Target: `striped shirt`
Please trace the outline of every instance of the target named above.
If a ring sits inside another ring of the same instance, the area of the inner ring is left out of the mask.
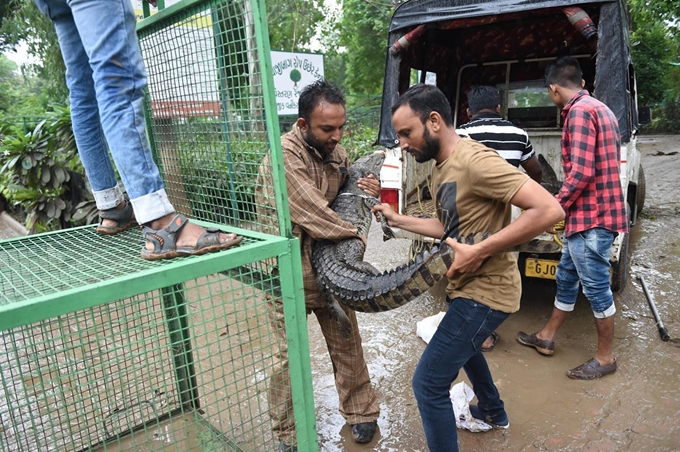
[[[588,91],[582,89],[566,104],[561,113],[564,123],[561,148],[565,182],[556,197],[566,213],[565,226],[565,233],[567,237],[575,233],[595,228],[604,228],[614,232],[628,232],[628,222],[625,199],[620,178],[620,137],[617,119],[613,113],[605,104],[589,95]]]
[[[533,148],[528,135],[524,130],[518,127],[511,122],[503,119],[497,113],[481,113],[472,120],[467,123],[460,126],[456,131],[460,136],[466,136],[495,150],[509,163],[516,167],[529,159],[535,155]]]

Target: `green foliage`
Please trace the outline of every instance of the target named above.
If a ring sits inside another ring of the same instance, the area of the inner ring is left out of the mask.
[[[22,116],[39,114],[45,111],[45,98],[42,94],[42,82],[29,74],[20,74],[16,64],[4,55],[0,54],[0,115],[11,116]]]
[[[674,22],[680,19],[680,9],[678,9],[677,0],[629,0],[633,17],[639,17],[642,15],[649,18],[649,20],[654,21]]]
[[[62,103],[67,99],[68,92],[65,82],[65,68],[62,58],[54,26],[51,21],[38,10],[32,0],[9,0],[7,9],[0,28],[0,51],[14,50],[20,42],[25,42],[28,47],[28,54],[34,57],[39,62],[28,64],[27,71],[34,74],[41,80],[41,93],[47,97],[47,101]],[[42,102],[43,108],[49,102]]]
[[[345,128],[345,133],[342,139],[342,145],[348,151],[350,162],[353,162],[360,157],[375,151],[374,145],[378,132],[380,117],[381,96],[377,95],[347,95],[347,124]]]
[[[55,107],[49,117],[41,120],[26,134],[22,129],[25,124],[15,124],[5,121],[0,127],[2,134],[0,146],[0,180],[2,184],[2,195],[16,207],[20,207],[27,216],[27,228],[34,231],[37,227],[46,230],[68,227],[76,206],[82,199],[73,195],[84,191],[84,179],[78,176],[82,171],[71,127],[70,112],[67,107]]]
[[[347,129],[342,141],[342,145],[348,152],[350,163],[352,163],[362,156],[372,153],[376,150],[373,146],[374,141],[378,135],[378,131],[377,127],[372,127],[362,122],[352,121],[353,122],[348,122]]]
[[[343,55],[345,59],[347,77],[345,83],[346,89],[353,93],[372,94],[381,92],[383,82],[389,22],[395,6],[391,1],[380,0],[369,2],[362,0],[344,0],[343,5],[343,18],[338,24],[339,44],[345,47],[346,51]]]
[[[671,40],[664,25],[659,23],[653,23],[637,29],[631,36],[633,46],[631,50],[636,72],[636,77],[638,81],[638,99],[641,104],[655,103],[662,102],[670,88],[666,73],[669,68],[668,59],[671,54]]]
[[[225,137],[221,122],[203,118],[192,118],[188,123],[184,124],[179,144],[180,152],[180,165],[184,187],[194,216],[203,220],[221,224],[233,223],[235,219],[246,221],[252,220],[255,213],[254,195],[256,188],[255,176],[261,163],[263,150],[269,148],[265,138],[258,139],[253,133],[230,133],[229,142]]]
[[[323,19],[323,0],[318,1],[298,0],[279,0],[266,2],[268,26],[272,50],[277,50],[293,52],[307,49],[316,31],[317,27]]]
[[[640,104],[672,103],[680,93],[680,89],[677,82],[680,78],[680,67],[673,66],[669,63],[680,62],[680,12],[675,1],[671,0],[629,0],[633,26],[633,31],[631,35],[632,51],[632,58],[635,65],[638,88],[638,96]]]
[[[344,56],[333,50],[324,53],[324,66],[325,78],[340,87],[345,92],[347,92],[346,81],[347,83],[347,65]]]
[[[645,125],[643,128],[643,132],[648,134],[663,133],[680,133],[680,99],[673,100],[670,100],[653,108],[653,118],[651,124]]]

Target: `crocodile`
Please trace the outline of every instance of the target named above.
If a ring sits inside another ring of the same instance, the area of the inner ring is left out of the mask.
[[[330,207],[344,220],[354,224],[362,238],[350,238],[336,243],[326,240],[316,242],[313,248],[312,259],[318,286],[331,308],[331,312],[343,330],[348,327],[348,320],[338,303],[356,311],[365,312],[379,312],[394,309],[402,306],[428,290],[444,277],[454,258],[454,252],[444,241],[429,250],[425,249],[407,263],[391,270],[382,272],[369,263],[363,261],[365,242],[372,219],[371,208],[380,202],[377,198],[368,195],[357,187],[357,180],[370,174],[378,174],[385,154],[375,153],[358,159],[349,169],[349,177]],[[556,242],[534,239],[528,242],[509,248],[504,252],[515,251],[535,253],[546,253],[559,252],[560,248]],[[460,243],[475,244],[489,237],[492,232],[486,231],[455,238]],[[392,235],[391,230],[383,218],[381,222],[385,240]]]

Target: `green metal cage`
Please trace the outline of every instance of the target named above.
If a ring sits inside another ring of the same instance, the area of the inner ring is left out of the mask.
[[[0,451],[273,451],[278,447],[268,409],[268,393],[275,389],[270,382],[277,352],[288,351],[299,451],[318,451],[299,246],[290,229],[263,1],[185,0],[163,8],[138,23],[138,34],[149,77],[146,105],[149,139],[174,207],[200,224],[223,228],[245,237],[240,245],[218,253],[150,262],[138,256],[145,242],[137,229],[111,236],[98,235],[91,226],[0,241]],[[274,301],[283,301],[286,326],[273,321]],[[267,153],[271,153],[271,168],[260,168]]]

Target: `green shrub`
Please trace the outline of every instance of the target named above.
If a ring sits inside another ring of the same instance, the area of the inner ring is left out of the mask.
[[[0,127],[0,178],[2,178],[2,194],[10,204],[24,212],[26,216],[26,226],[31,232],[69,227],[77,205],[87,197],[86,185],[71,126],[70,111],[68,107],[54,106],[46,118],[41,120],[31,129],[24,134],[27,124],[5,119]]]
[[[652,108],[653,116],[652,123],[645,125],[642,129],[644,133],[651,134],[671,133],[675,134],[680,133],[680,98],[673,101],[668,101],[656,107]]]
[[[378,135],[378,129],[365,124],[363,121],[351,119],[347,123],[346,131],[341,143],[348,152],[350,163],[352,163],[362,156],[369,154],[377,149],[373,146]]]

